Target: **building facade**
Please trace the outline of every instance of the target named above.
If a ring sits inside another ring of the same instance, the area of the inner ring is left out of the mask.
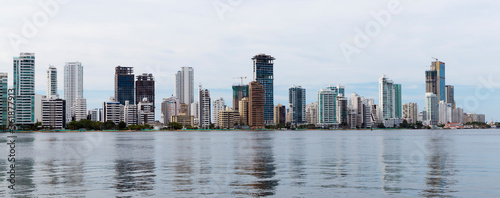
[[[6,73],[0,73],[0,128],[6,128],[8,125],[8,78],[8,74]]]
[[[65,100],[59,99],[58,99],[56,95],[52,95],[51,97],[47,97],[43,99],[42,100],[42,126],[51,129],[62,129],[66,127],[66,117],[65,119],[66,113],[66,104]]]
[[[171,117],[179,114],[180,110],[180,104],[179,99],[177,99],[177,98],[173,96],[169,98],[164,98],[161,105],[161,120],[164,125],[166,125],[170,123],[171,121]]]
[[[418,120],[418,107],[417,103],[408,103],[403,105],[403,119],[407,120],[408,123],[412,123],[415,124]]]
[[[199,87],[199,127],[203,129],[207,129],[210,128],[211,122],[211,102],[210,93],[208,89],[203,89],[201,85]]]
[[[240,124],[240,120],[239,111],[233,110],[228,107],[226,109],[219,112],[219,114],[218,127],[222,129],[230,129],[235,127],[235,125],[239,125]]]
[[[146,99],[148,98],[144,98],[142,101],[137,104],[137,123],[142,125],[147,124],[154,124],[155,122],[154,104],[151,102]]]
[[[273,117],[274,111],[273,113],[274,101],[274,62],[275,58],[269,55],[263,54],[259,54],[252,57],[253,63],[253,80],[259,82],[263,86],[264,94],[264,124],[273,124]]]
[[[348,99],[342,95],[338,95],[336,99],[336,111],[337,123],[346,127],[348,126],[348,118],[349,114],[348,105]]]
[[[135,83],[136,97],[136,104],[137,104],[145,98],[147,98],[147,101],[152,103],[155,104],[155,82],[154,78],[152,74],[143,73],[143,74],[136,77],[137,79]]]
[[[111,121],[115,123],[117,126],[122,120],[123,122],[124,112],[124,106],[118,102],[114,101],[109,101],[111,102],[104,102],[103,105],[103,122]]]
[[[282,105],[283,104],[278,104],[278,105],[274,107],[274,123],[277,124],[285,124],[286,122],[286,118],[287,114],[286,110],[286,106]]]
[[[306,90],[300,86],[292,86],[289,90],[289,99],[290,117],[291,123],[295,125],[296,126],[306,123]]]
[[[337,120],[337,96],[342,95],[342,97],[345,93],[345,89],[344,87],[339,85],[335,86],[330,85],[325,89],[321,89],[318,93],[318,114],[317,118],[318,120],[318,124],[325,125],[329,125],[333,124],[338,123]]]
[[[316,102],[306,105],[306,122],[309,124],[317,124],[318,121],[317,116],[318,103]]]
[[[251,128],[261,129],[265,128],[264,115],[265,98],[264,95],[264,86],[259,83],[259,81],[252,81],[249,85],[249,99],[248,124]]]
[[[35,85],[35,53],[20,53],[20,57],[14,57],[13,62],[13,68],[14,74],[13,78],[15,101],[15,125],[33,125],[35,122],[35,95],[34,91]]]
[[[431,65],[430,70],[429,70],[425,72],[426,76],[426,93],[432,93],[436,95],[438,99],[438,101],[444,101],[446,100],[446,96],[445,69],[445,63],[437,60],[431,63]]]
[[[446,85],[445,88],[445,94],[446,92],[445,99],[446,97],[445,102],[449,104],[452,104],[453,109],[457,108],[456,107],[456,105],[454,97],[454,86],[450,85]]]
[[[136,104],[135,99],[135,93],[134,88],[135,84],[134,82],[135,80],[133,71],[133,67],[125,67],[117,66],[115,69],[115,100],[120,103],[120,104],[125,105],[125,101],[129,101],[132,104]]]
[[[50,65],[47,71],[47,89],[46,94],[47,98],[51,98],[53,96],[59,97],[58,93],[57,78],[57,68]]]
[[[76,114],[75,110],[84,107],[78,102],[83,102],[81,101],[77,102],[77,99],[83,98],[83,67],[81,62],[66,62],[64,69],[64,98],[66,101],[66,118],[68,123],[74,119]],[[75,106],[80,104],[80,107]],[[78,114],[79,119],[81,114]],[[86,110],[84,112],[86,115]],[[86,107],[86,103],[84,106]]]
[[[221,96],[221,98],[214,100],[213,105],[213,119],[215,123],[214,124],[217,129],[219,126],[219,112],[221,111],[225,111],[226,109],[226,107],[224,99]]]
[[[125,101],[125,105],[123,107],[124,110],[123,115],[123,120],[126,124],[127,126],[134,125],[138,124],[138,111],[137,105],[133,104],[129,104],[131,103],[129,101]]]
[[[245,97],[240,100],[238,105],[239,107],[238,109],[240,117],[240,124],[243,126],[248,126],[249,122],[249,98],[247,97]]]
[[[382,76],[379,80],[379,95],[380,117],[383,119],[391,119],[396,117],[396,108],[395,99],[395,92],[394,85],[393,81],[389,79],[384,75],[382,75]]]
[[[395,114],[395,118],[402,118],[402,85],[400,84],[394,84],[394,104]]]
[[[235,110],[239,110],[239,102],[242,98],[247,97],[249,97],[249,86],[247,85],[234,85],[232,86],[233,94],[233,109]]]
[[[194,102],[194,69],[191,67],[181,67],[181,70],[176,73],[175,78],[176,80],[175,85],[175,96],[179,99],[180,103],[188,104],[189,105]]]
[[[437,95],[436,95],[432,93],[426,93],[425,105],[426,117],[426,124],[431,125],[437,125],[439,120],[439,101]]]

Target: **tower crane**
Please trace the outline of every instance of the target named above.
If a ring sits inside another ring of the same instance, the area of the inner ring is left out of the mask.
[[[248,77],[246,76],[243,76],[239,77],[235,77],[232,79],[241,79],[241,85],[243,85],[243,79],[246,79]]]

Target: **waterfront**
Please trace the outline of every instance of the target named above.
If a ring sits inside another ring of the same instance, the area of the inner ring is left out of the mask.
[[[273,131],[252,132],[248,131],[206,132],[124,132],[50,133],[18,133],[16,140],[16,190],[8,190],[7,171],[9,147],[6,143],[7,134],[3,134],[0,149],[4,157],[0,159],[0,195],[20,195],[31,197],[127,197],[249,197],[264,196],[287,197],[478,197],[500,197],[500,186],[496,183],[500,175],[500,160],[497,153],[500,149],[500,130],[486,130],[454,130],[326,131]]]

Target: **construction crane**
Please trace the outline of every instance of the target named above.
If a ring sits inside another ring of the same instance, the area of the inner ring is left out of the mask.
[[[235,77],[232,79],[241,79],[241,84],[243,87],[243,79],[246,79],[247,77],[248,76],[244,76],[240,77]]]
[[[431,58],[436,60],[436,62],[438,62],[438,58],[432,57]]]

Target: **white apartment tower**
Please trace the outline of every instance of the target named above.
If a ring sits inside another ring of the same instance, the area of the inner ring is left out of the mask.
[[[57,92],[58,87],[57,86],[57,68],[50,65],[47,71],[47,98],[52,98],[52,96],[54,96],[58,98],[59,96]]]
[[[180,103],[188,104],[189,105],[194,102],[194,71],[192,67],[181,67],[181,70],[176,73],[175,77],[176,81],[175,92],[175,96],[179,99]]]
[[[82,104],[83,100],[77,101],[77,99],[83,98],[83,68],[81,62],[66,62],[64,69],[64,98],[67,104],[66,107],[66,114],[67,114],[66,118],[68,122],[72,120],[72,117],[75,117],[75,121],[79,121],[76,117],[81,118],[81,115],[75,115],[75,110],[77,109],[81,110],[85,107],[84,111],[86,115],[86,104],[84,105]]]

